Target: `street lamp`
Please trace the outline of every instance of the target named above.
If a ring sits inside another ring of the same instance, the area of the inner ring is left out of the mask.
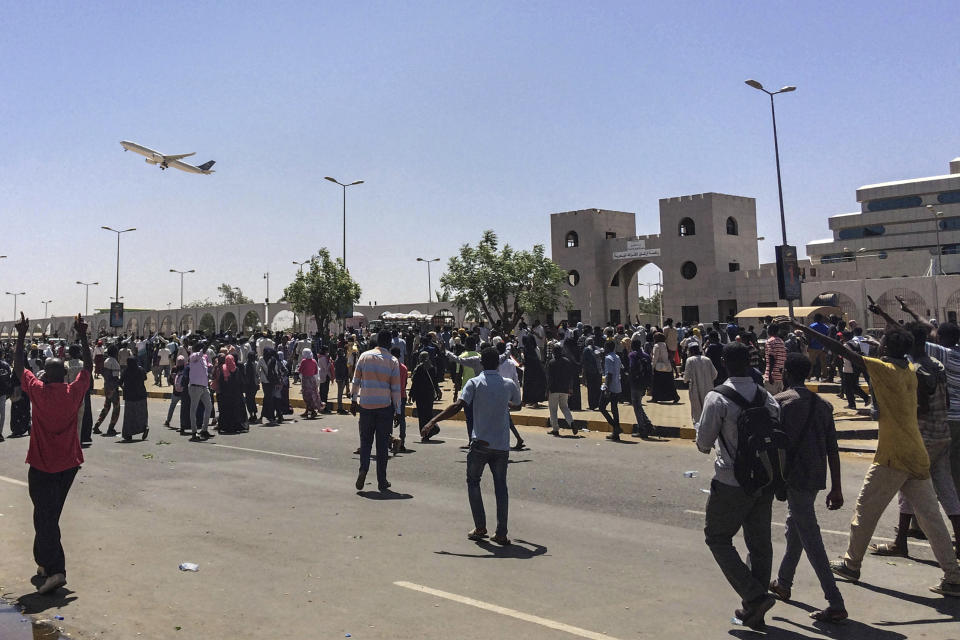
[[[776,165],[779,197],[780,214],[782,237],[782,245],[787,246],[787,238],[785,222],[780,163],[777,132],[776,125],[774,101],[774,96],[781,93],[792,92],[796,90],[795,86],[785,86],[778,90],[773,92],[766,90],[761,83],[755,80],[749,79],[744,82],[749,86],[765,93],[770,97],[770,101],[774,136]],[[794,315],[794,306],[792,300],[788,300],[789,317],[792,319]]]
[[[658,281],[654,283],[637,283],[648,287],[648,298],[650,294],[650,287],[656,286],[659,294],[659,323],[661,330],[663,326],[663,301],[662,290],[663,286],[662,281],[662,271],[658,275]]]
[[[87,283],[79,281],[76,281],[76,284],[81,285],[85,287],[85,316],[89,315],[89,287],[99,285],[99,282],[95,282]]]
[[[135,231],[137,228],[131,228],[120,231],[114,229],[108,226],[101,226],[102,229],[117,233],[117,249],[116,272],[115,302],[119,302],[119,271],[120,249],[120,236],[124,233]]]
[[[415,261],[427,263],[428,277],[428,303],[432,302],[432,284],[430,266],[432,262],[438,262],[441,258],[430,259],[426,259],[419,257]]]
[[[342,183],[331,177],[327,176],[325,179],[342,187],[343,191],[343,255],[344,269],[346,269],[346,188],[352,186],[363,184],[363,180],[354,181],[354,182],[346,184]]]
[[[303,268],[302,270],[303,265],[310,263],[313,259],[313,256],[309,259],[304,261],[292,261],[292,264],[297,265],[299,273],[302,274],[303,272]]]
[[[195,270],[193,269],[182,271],[170,268],[169,271],[180,275],[180,308],[183,309],[183,301],[184,279],[184,274],[191,273],[195,273]]]
[[[937,275],[945,275],[942,269],[941,262],[941,254],[942,256],[940,237],[940,220],[944,215],[943,211],[938,210],[932,205],[929,204],[925,206],[934,217],[936,229],[937,256],[936,261],[936,269]]]
[[[41,301],[41,304],[45,305],[44,306],[44,318],[47,318],[48,306],[52,301],[53,300],[48,300],[46,301]]]
[[[25,292],[16,292],[16,293],[7,291],[5,295],[10,295],[14,297],[14,318],[16,321],[17,309],[17,298],[20,296],[25,295]]]

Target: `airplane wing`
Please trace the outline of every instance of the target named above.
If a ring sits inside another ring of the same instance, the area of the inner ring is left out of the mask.
[[[168,162],[178,160],[195,155],[196,152],[192,152],[190,153],[174,155],[163,155],[164,160]]]

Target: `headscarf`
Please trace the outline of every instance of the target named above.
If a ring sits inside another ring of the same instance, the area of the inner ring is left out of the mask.
[[[308,348],[304,348],[301,352],[301,356],[303,360],[312,359],[314,358],[312,351]]]
[[[230,376],[237,368],[235,360],[233,355],[226,355],[225,362],[222,366],[223,379],[228,380]]]

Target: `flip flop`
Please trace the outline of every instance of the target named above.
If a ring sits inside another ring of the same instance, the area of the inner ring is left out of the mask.
[[[827,609],[811,612],[808,616],[814,620],[836,624],[845,624],[848,618],[848,612],[844,609],[836,609],[829,606]]]
[[[869,547],[872,555],[891,557],[901,557],[905,558],[909,557],[908,552],[903,551],[898,547],[891,543],[884,543],[880,544],[871,544]]]

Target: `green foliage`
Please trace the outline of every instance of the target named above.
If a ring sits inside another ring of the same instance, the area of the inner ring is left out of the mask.
[[[492,325],[500,320],[506,333],[511,331],[525,314],[545,314],[569,307],[569,295],[565,288],[566,272],[546,256],[543,245],[535,245],[532,251],[517,251],[506,244],[499,250],[497,235],[491,230],[486,230],[476,248],[466,244],[461,247],[459,255],[449,258],[446,272],[442,275],[440,281],[444,293],[458,308],[474,314],[477,319],[486,319]]]
[[[353,304],[359,301],[361,294],[360,286],[353,279],[344,267],[342,259],[331,260],[329,251],[325,247],[318,252],[318,256],[312,259],[308,269],[302,273],[298,273],[294,282],[284,289],[283,295],[297,313],[313,315],[320,332],[326,332],[329,323],[335,319],[339,311],[352,309]]]
[[[216,306],[216,303],[207,298],[204,299],[198,299],[185,304],[184,307],[187,308],[200,308],[211,307]]]
[[[658,314],[660,310],[661,292],[658,291],[648,298],[640,295],[639,302],[639,312],[642,313]]]
[[[255,303],[252,299],[244,295],[239,287],[233,287],[227,283],[223,283],[217,288],[220,294],[221,304],[229,305],[250,304]]]

